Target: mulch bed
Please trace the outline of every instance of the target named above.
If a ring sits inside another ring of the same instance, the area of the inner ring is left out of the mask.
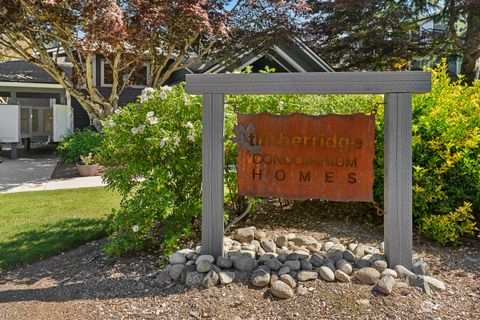
[[[55,257],[11,271],[0,273],[0,319],[223,319],[235,320],[262,319],[478,319],[480,310],[480,239],[472,239],[457,247],[442,247],[415,233],[413,250],[429,264],[434,276],[446,283],[447,290],[443,292],[433,292],[430,297],[411,287],[395,290],[391,296],[377,295],[369,285],[330,283],[319,280],[304,283],[311,289],[309,294],[288,300],[279,300],[271,296],[267,289],[254,289],[245,281],[206,290],[188,289],[179,283],[165,287],[158,284],[158,257],[151,255],[114,259],[106,257],[101,248],[107,240],[95,241]],[[253,212],[241,225],[253,225],[270,235],[291,232],[315,237],[319,240],[335,237],[342,241],[353,239],[366,243],[376,243],[382,239],[383,229],[374,215],[370,224],[356,218],[355,205],[348,206],[317,202],[306,202],[281,206],[274,201]],[[369,301],[367,305],[355,303],[361,298]]]
[[[80,175],[77,168],[75,164],[66,164],[61,160],[59,160],[51,176],[51,179],[64,179],[69,178],[80,177]],[[101,166],[100,165],[98,171],[96,175],[98,176],[102,176],[105,172],[105,167]]]

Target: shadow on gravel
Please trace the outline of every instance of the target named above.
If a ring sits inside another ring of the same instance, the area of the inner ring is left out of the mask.
[[[0,284],[0,304],[25,301],[58,302],[97,300],[109,300],[129,298],[138,299],[153,297],[163,297],[175,294],[183,294],[188,291],[184,286],[175,284],[160,286],[156,280],[159,270],[153,257],[133,258],[122,261],[115,259],[109,259],[99,252],[107,240],[100,240],[85,245],[78,249],[21,269],[0,274],[0,279],[3,285]],[[75,252],[75,257],[70,253]]]
[[[354,238],[361,242],[375,242],[383,240],[383,217],[377,215],[375,210],[372,204],[355,202],[346,203],[323,201],[318,200],[289,202],[274,200],[270,200],[250,214],[235,227],[250,226],[255,226],[261,229],[279,230],[284,229],[297,229],[301,232],[313,232],[323,234],[325,238],[335,237],[339,238],[341,237]],[[351,229],[352,224],[361,227],[361,233]]]
[[[103,247],[107,242],[106,238],[87,243],[75,249],[68,251],[59,248],[59,254],[42,261],[11,270],[0,272],[0,305],[3,303],[25,301],[62,302],[80,300],[99,300],[119,298],[139,298],[153,296],[159,296],[185,292],[184,286],[175,286],[167,289],[160,287],[156,281],[156,277],[160,270],[155,256],[141,256],[121,258],[108,258],[103,251]],[[0,244],[0,252],[2,261],[12,255],[19,259],[27,251],[24,245],[33,246],[38,249],[59,245],[64,249],[66,245],[76,247],[81,243],[75,244],[80,235],[84,240],[87,234],[95,235],[94,231],[102,225],[102,221],[93,219],[70,219],[53,225],[43,232],[27,232],[20,234],[6,244]]]
[[[268,229],[277,234],[284,232],[293,232],[305,235],[311,235],[319,240],[333,237],[373,244],[383,241],[383,217],[378,215],[372,204],[355,202],[343,203],[315,200],[311,201],[283,202],[273,200],[267,202],[249,215],[234,227],[254,226],[261,229]],[[475,274],[480,278],[480,240],[478,236],[467,239],[461,244],[457,246],[442,246],[426,238],[414,230],[413,237],[413,250],[423,256],[432,268],[438,272],[450,272],[459,273],[466,272]]]
[[[145,286],[139,286],[139,282],[132,279],[129,280],[125,279],[110,279],[96,282],[96,285],[110,290],[113,294],[104,291],[96,292],[92,289],[91,285],[79,283],[77,284],[60,284],[54,287],[31,289],[24,289],[0,291],[0,304],[10,302],[31,301],[54,302],[62,302],[80,300],[101,300],[127,298],[140,298],[156,296],[162,296],[162,293],[153,291],[145,292],[141,290]],[[129,289],[121,293],[115,293],[118,287]],[[170,290],[168,294],[173,294]],[[81,278],[77,281],[82,282]],[[181,293],[181,290],[176,293]]]

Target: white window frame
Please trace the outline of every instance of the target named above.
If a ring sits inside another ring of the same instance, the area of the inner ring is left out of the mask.
[[[105,71],[105,61],[103,58],[101,61],[100,76],[101,80],[100,82],[101,87],[111,87],[114,85],[112,84],[105,83],[105,77],[104,79],[105,74],[104,69]],[[129,85],[128,88],[136,88],[141,89],[146,88],[146,85]],[[150,72],[150,64],[144,62],[143,67],[144,65],[147,69],[147,83]]]

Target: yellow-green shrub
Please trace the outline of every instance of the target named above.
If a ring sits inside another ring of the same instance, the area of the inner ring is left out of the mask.
[[[461,235],[473,235],[473,231],[475,230],[475,224],[470,203],[463,203],[465,204],[454,211],[443,215],[431,215],[420,218],[420,231],[430,238],[442,244],[446,244],[450,243],[457,244],[461,239]]]
[[[441,243],[458,242],[463,234],[472,234],[475,229],[474,217],[480,219],[480,80],[470,86],[463,84],[461,80],[452,83],[447,73],[447,65],[443,63],[432,70],[433,76],[432,93],[413,96],[413,185],[414,215],[421,231],[431,238]]]

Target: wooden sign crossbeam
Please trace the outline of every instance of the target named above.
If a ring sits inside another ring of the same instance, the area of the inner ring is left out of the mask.
[[[340,73],[307,73],[237,74],[186,75],[186,89],[189,94],[203,94],[203,106],[202,115],[203,127],[202,158],[202,252],[217,256],[223,256],[224,212],[224,144],[224,94],[385,94],[384,133],[384,192],[385,204],[384,229],[385,255],[390,265],[400,264],[411,268],[412,260],[412,120],[411,93],[425,93],[431,91],[431,72],[342,72]]]

